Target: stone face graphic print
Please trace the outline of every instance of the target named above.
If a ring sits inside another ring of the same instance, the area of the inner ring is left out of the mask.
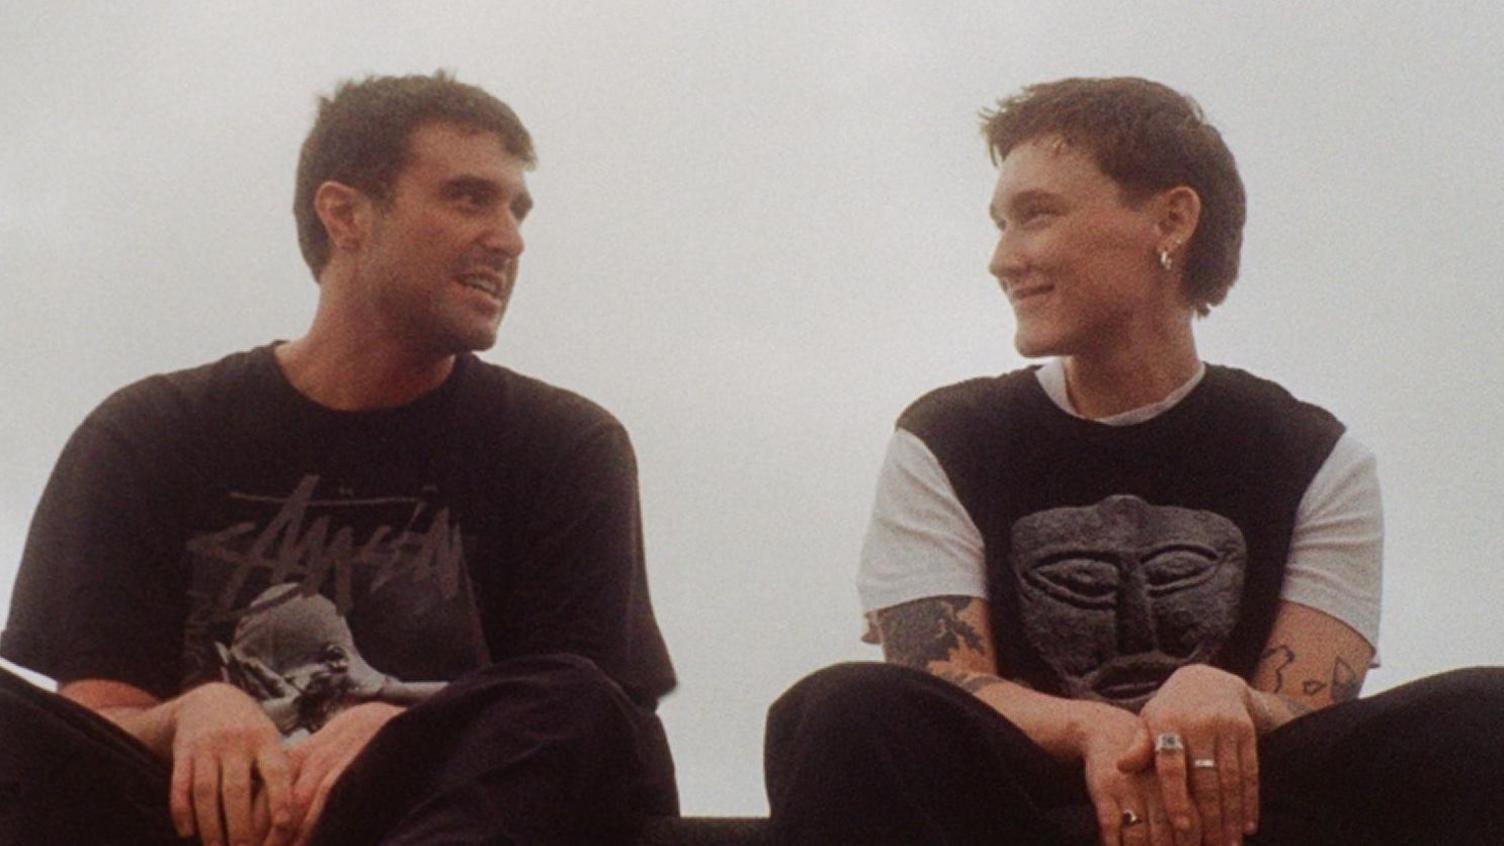
[[[1240,530],[1228,519],[1212,512],[1151,504],[1137,497],[1115,494],[1091,506],[1048,509],[1025,516],[1013,524],[1011,553],[1024,635],[1069,696],[1107,702],[1137,711],[1175,670],[1188,664],[1210,662],[1226,642],[1237,620],[1247,557],[1246,542]]]

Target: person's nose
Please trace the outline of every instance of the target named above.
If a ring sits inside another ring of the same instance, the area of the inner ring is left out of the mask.
[[[487,227],[484,244],[488,249],[500,252],[514,259],[520,256],[526,247],[521,231],[521,219],[510,209],[502,208]]]
[[[1012,284],[1022,277],[1027,265],[1018,237],[1005,231],[999,234],[989,264],[989,272],[995,277],[1006,293]]]

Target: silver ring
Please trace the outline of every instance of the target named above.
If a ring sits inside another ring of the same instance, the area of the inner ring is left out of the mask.
[[[1215,759],[1209,758],[1198,758],[1191,761],[1190,766],[1193,769],[1216,769],[1217,765]]]
[[[1134,811],[1127,809],[1122,811],[1120,820],[1123,827],[1130,827],[1142,823],[1143,819],[1138,816]]]
[[[1185,748],[1181,737],[1177,733],[1169,732],[1157,734],[1154,744],[1155,753],[1179,753],[1183,752]]]

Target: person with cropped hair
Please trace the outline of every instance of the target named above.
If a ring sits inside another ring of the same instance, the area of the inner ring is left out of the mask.
[[[0,654],[59,682],[56,695],[0,673],[0,843],[400,844],[629,842],[646,817],[678,813],[673,767],[655,705],[676,681],[647,593],[634,454],[622,424],[590,400],[477,358],[494,343],[516,281],[532,199],[524,175],[536,163],[531,137],[511,108],[484,90],[442,74],[349,80],[322,101],[298,163],[294,208],[300,246],[320,292],[308,332],[183,371],[152,376],[112,395],[80,425],[61,455],[32,522]]]
[[[1493,795],[1504,780],[1504,675],[1496,667],[1456,671],[1359,699],[1378,644],[1382,518],[1374,456],[1332,415],[1265,379],[1199,359],[1192,324],[1224,300],[1237,275],[1245,214],[1244,188],[1228,146],[1191,99],[1163,85],[1139,78],[1073,79],[1031,85],[984,114],[983,132],[999,172],[989,211],[999,233],[989,268],[1015,312],[1017,350],[1044,364],[933,390],[901,413],[882,470],[857,579],[872,642],[881,643],[886,663],[836,665],[806,677],[772,706],[767,724],[767,781],[774,826],[788,843],[1025,843],[1043,846],[1504,843],[1504,814]]]

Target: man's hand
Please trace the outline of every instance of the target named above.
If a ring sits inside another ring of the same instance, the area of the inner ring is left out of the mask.
[[[292,802],[301,821],[297,829],[295,843],[300,846],[308,843],[326,803],[330,790],[349,764],[384,725],[404,709],[381,702],[368,702],[348,708],[337,715],[324,726],[288,753],[293,774]],[[282,841],[269,841],[267,846],[281,846]],[[268,796],[267,814],[274,807]]]
[[[1088,724],[1080,743],[1087,788],[1096,812],[1101,843],[1105,846],[1177,846],[1176,834],[1155,774],[1152,770],[1129,772],[1119,767],[1118,763],[1142,730],[1142,721],[1126,710],[1104,705]]]
[[[1207,846],[1238,846],[1246,835],[1256,832],[1259,813],[1259,775],[1255,725],[1252,713],[1252,691],[1240,677],[1205,665],[1191,665],[1178,669],[1141,710],[1139,731],[1116,765],[1123,773],[1156,772],[1167,812],[1182,832],[1199,828],[1200,838],[1191,840]],[[1160,738],[1178,738],[1178,744]]]
[[[271,842],[293,830],[289,762],[280,745],[281,736],[259,705],[240,689],[218,682],[197,687],[172,702],[172,770],[169,805],[176,832],[183,837],[197,835],[204,846],[255,844]],[[252,814],[253,778],[260,778],[265,811],[257,816]]]

